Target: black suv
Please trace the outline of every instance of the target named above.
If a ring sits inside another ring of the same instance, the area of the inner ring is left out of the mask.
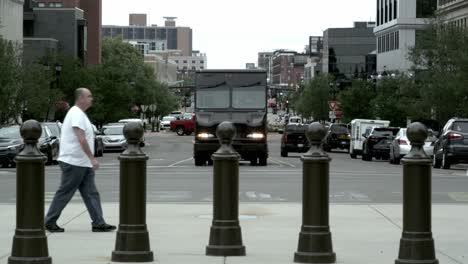
[[[287,157],[289,152],[298,152],[300,153],[308,151],[309,147],[308,141],[306,137],[305,133],[307,126],[302,124],[295,123],[287,125],[286,126],[281,139],[281,157]]]
[[[435,142],[434,146],[433,167],[436,168],[450,169],[452,164],[463,163],[468,163],[468,119],[452,118],[447,122],[442,131],[438,140]]]
[[[369,134],[362,134],[366,138],[363,143],[363,147],[362,160],[367,161],[372,161],[373,156],[377,159],[389,159],[390,153],[390,146],[395,136],[398,132],[400,128],[386,127],[376,127],[371,130]]]
[[[324,147],[323,145],[324,150],[328,152],[332,150],[333,149],[338,149],[336,148],[349,150],[350,142],[350,136],[349,131],[346,124],[331,124],[324,140]]]

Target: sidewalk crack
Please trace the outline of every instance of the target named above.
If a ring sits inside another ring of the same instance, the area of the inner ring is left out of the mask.
[[[373,206],[372,205],[368,205],[369,209],[370,208],[379,214],[383,217],[388,221],[399,229],[402,230],[402,227],[399,225],[397,223],[387,216],[382,212]],[[465,264],[444,252],[440,250],[436,249],[435,250],[436,252],[448,258],[457,264]]]

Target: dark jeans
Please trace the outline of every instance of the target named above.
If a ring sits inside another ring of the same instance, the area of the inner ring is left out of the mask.
[[[101,206],[100,196],[95,184],[95,174],[93,168],[82,167],[76,166],[62,162],[59,162],[62,172],[60,188],[58,189],[50,206],[45,220],[45,224],[55,224],[60,215],[77,190],[78,189],[91,217],[93,226],[97,226],[105,223]]]

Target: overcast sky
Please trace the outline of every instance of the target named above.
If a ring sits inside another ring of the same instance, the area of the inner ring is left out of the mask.
[[[302,52],[308,43],[308,36],[315,35],[322,36],[325,29],[336,27],[352,27],[354,21],[375,21],[376,0],[270,0],[198,0],[133,0],[129,1],[119,0],[103,0],[103,25],[128,25],[128,13],[147,13],[149,24],[164,25],[164,16],[178,16],[177,25],[191,27],[193,31],[193,49],[207,54],[208,69],[222,68],[227,69],[245,68],[245,63],[252,62],[257,63],[257,53],[261,51],[272,51],[276,49],[288,49]]]

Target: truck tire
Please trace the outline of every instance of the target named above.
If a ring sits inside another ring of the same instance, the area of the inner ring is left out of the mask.
[[[288,157],[288,152],[285,150],[281,150],[281,157]]]
[[[185,132],[184,133],[184,128],[180,126],[178,126],[177,128],[176,126],[175,132],[176,132],[178,136],[183,136]]]
[[[254,157],[250,159],[250,165],[252,166],[256,166],[257,164],[257,157]]]
[[[189,136],[190,135],[192,134],[192,131],[185,131],[185,135]]]

